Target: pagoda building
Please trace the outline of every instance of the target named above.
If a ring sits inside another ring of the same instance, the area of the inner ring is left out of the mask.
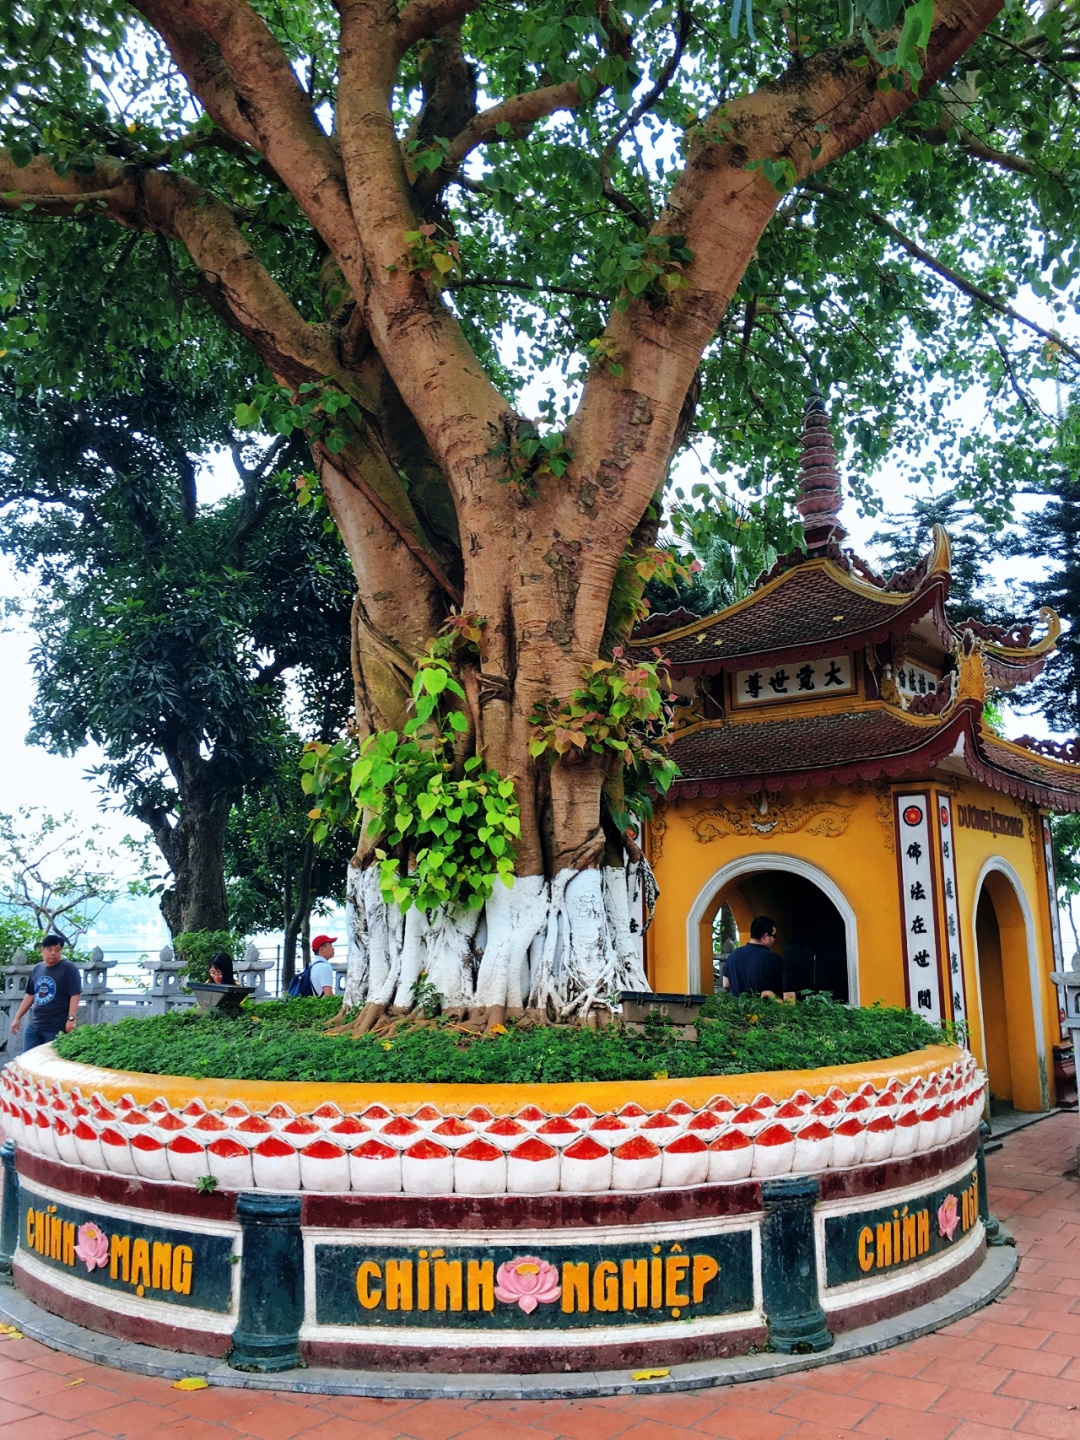
[[[931,550],[913,569],[884,578],[842,545],[841,488],[829,422],[820,396],[813,397],[804,420],[799,498],[806,548],[782,558],[745,599],[704,620],[685,611],[648,617],[631,643],[638,652],[660,651],[679,702],[671,747],[681,773],[646,829],[646,847],[664,898],[645,939],[648,974],[655,991],[709,992],[714,986],[714,921],[727,905],[744,943],[754,914],[769,914],[778,924],[777,951],[793,945],[804,957],[799,987],[825,990],[850,1003],[907,1005],[930,1021],[963,1021],[996,1100],[1021,1110],[1040,1111],[1052,1104],[1051,1046],[1060,1038],[1059,1000],[1049,972],[1062,968],[1048,814],[1080,809],[1080,753],[1074,744],[1003,739],[983,719],[987,698],[1038,677],[1061,629],[1052,610],[1008,630],[947,617],[951,557],[947,535],[936,527]]]

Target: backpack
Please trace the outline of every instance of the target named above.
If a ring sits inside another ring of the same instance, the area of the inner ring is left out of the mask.
[[[291,979],[288,989],[288,998],[308,998],[314,996],[315,992],[310,972],[310,967],[306,967]]]

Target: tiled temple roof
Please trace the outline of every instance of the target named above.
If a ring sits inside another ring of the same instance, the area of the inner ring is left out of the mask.
[[[929,611],[936,611],[941,628],[947,626],[943,610],[948,581],[947,571],[932,571],[913,593],[888,593],[842,571],[833,561],[820,558],[783,571],[742,601],[713,616],[630,642],[635,648],[659,649],[673,677],[716,673],[725,669],[775,665],[799,656],[809,659],[847,649],[859,649],[910,628]]]
[[[749,721],[704,723],[675,736],[670,750],[682,773],[673,786],[675,793],[688,798],[792,789],[923,773],[957,751],[970,775],[996,790],[1062,812],[1080,811],[1080,765],[1041,756],[993,735],[980,725],[981,704],[969,699],[956,705],[946,717],[917,717],[881,702],[863,709]]]
[[[883,775],[895,777],[931,766],[954,749],[964,729],[966,707],[944,722],[937,717],[912,719],[899,710],[879,704],[871,708],[750,721],[707,723],[676,736],[670,750],[682,773],[674,788],[681,796],[714,795],[773,790],[875,779]]]

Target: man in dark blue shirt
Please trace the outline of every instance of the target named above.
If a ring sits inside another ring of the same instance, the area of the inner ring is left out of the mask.
[[[749,943],[734,950],[727,959],[723,979],[723,987],[736,997],[743,994],[758,994],[778,998],[783,990],[783,966],[781,958],[772,951],[776,941],[776,924],[770,917],[758,916],[751,922]]]
[[[70,1033],[75,1027],[82,986],[79,966],[62,958],[63,936],[51,931],[43,939],[41,945],[41,962],[34,966],[27,981],[26,993],[10,1025],[11,1036],[17,1036],[24,1015],[31,1010],[23,1047],[24,1051],[51,1041],[60,1033]]]

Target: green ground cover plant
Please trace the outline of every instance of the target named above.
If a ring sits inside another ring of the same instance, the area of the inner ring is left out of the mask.
[[[471,1035],[439,1020],[424,1028],[403,1025],[390,1034],[353,1036],[324,1034],[340,1010],[334,997],[270,1002],[245,1007],[236,1019],[193,1010],[80,1028],[54,1042],[62,1057],[116,1070],[208,1078],[343,1082],[516,1083],[636,1080],[813,1068],[886,1059],[947,1040],[945,1034],[906,1009],[882,1006],[852,1009],[824,996],[806,996],[796,1006],[747,997],[714,996],[703,1005],[697,1041],[688,1042],[666,1021],[651,1021],[643,1033],[633,1033],[617,1023],[601,1030],[564,1026],[530,1027],[508,1024],[504,1033]]]

